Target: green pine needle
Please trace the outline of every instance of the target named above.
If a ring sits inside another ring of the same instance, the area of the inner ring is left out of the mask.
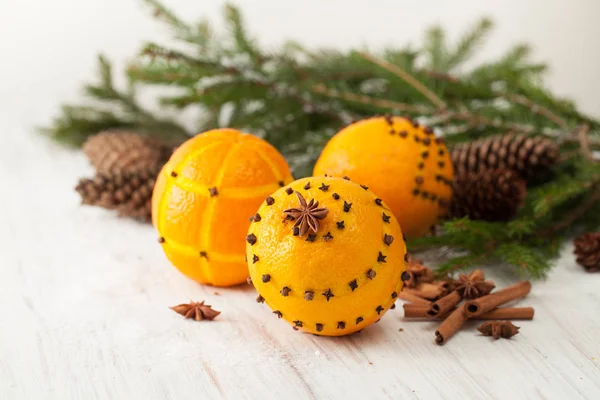
[[[473,53],[477,50],[479,46],[483,45],[485,40],[493,27],[493,22],[488,18],[483,18],[474,26],[472,30],[468,32],[461,38],[453,52],[448,56],[444,66],[444,71],[450,71],[465,62],[469,60]]]
[[[438,26],[434,26],[426,31],[425,38],[425,42],[423,48],[423,52],[427,60],[427,67],[433,71],[446,72],[447,58],[448,56],[445,41],[445,34],[442,28]]]

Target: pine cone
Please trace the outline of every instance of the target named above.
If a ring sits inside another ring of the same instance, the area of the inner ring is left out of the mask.
[[[483,169],[508,168],[513,170],[530,183],[538,180],[549,172],[551,166],[557,161],[559,154],[559,146],[548,139],[541,136],[531,137],[524,135],[516,135],[508,134],[493,136],[455,147],[452,152],[452,159],[456,173],[477,172]]]
[[[600,271],[600,232],[595,232],[593,233],[585,233],[577,237],[574,241],[575,248],[574,252],[576,256],[576,261],[585,268],[589,272],[593,272]]]
[[[98,173],[114,173],[139,172],[150,169],[156,169],[164,165],[172,152],[170,148],[158,140],[141,136],[135,133],[115,131],[105,131],[91,137],[83,144],[83,150]]]
[[[509,169],[499,168],[501,169],[482,170],[478,172],[461,172],[456,175],[453,184],[453,198],[450,211],[452,217],[462,217],[467,216],[475,220],[498,221],[507,221],[515,215],[522,204],[526,194],[526,182],[515,172]]]
[[[94,179],[81,179],[75,189],[80,194],[83,204],[98,206],[109,209],[116,209],[120,216],[130,217],[146,221],[151,221],[151,203],[152,193],[158,171],[158,169],[137,172],[117,173],[98,173]]]

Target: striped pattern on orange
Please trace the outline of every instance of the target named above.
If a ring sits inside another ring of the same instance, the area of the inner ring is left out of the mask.
[[[160,173],[153,193],[153,223],[159,234],[159,240],[169,260],[185,275],[199,282],[219,286],[229,286],[245,282],[248,272],[244,254],[244,238],[249,225],[249,217],[253,215],[266,197],[277,189],[293,180],[288,166],[284,158],[276,149],[260,138],[231,129],[220,129],[206,132],[189,140],[177,149]]]

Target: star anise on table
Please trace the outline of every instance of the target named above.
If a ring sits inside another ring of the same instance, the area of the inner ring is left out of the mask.
[[[455,290],[460,294],[462,298],[469,299],[473,299],[490,293],[495,287],[493,282],[484,280],[483,274],[480,270],[476,270],[468,275],[464,274],[460,274],[456,284]]]
[[[328,209],[324,207],[319,208],[319,201],[315,202],[313,198],[307,203],[303,196],[299,192],[295,191],[299,202],[299,208],[292,208],[284,210],[284,213],[296,220],[294,226],[299,228],[298,236],[304,236],[310,229],[313,233],[317,233],[320,225],[319,221],[325,218],[328,213]]]
[[[492,336],[496,340],[502,337],[503,338],[507,339],[519,333],[519,327],[515,326],[509,321],[491,321],[483,323],[477,330],[484,336]]]
[[[185,304],[181,304],[170,308],[176,312],[182,315],[186,318],[190,319],[194,319],[198,321],[206,319],[208,320],[212,320],[220,314],[221,312],[215,310],[209,305],[205,305],[204,302],[205,301],[199,302],[190,301],[192,302]]]

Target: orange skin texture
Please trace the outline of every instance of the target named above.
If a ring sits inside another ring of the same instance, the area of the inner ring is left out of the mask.
[[[398,220],[407,237],[417,237],[427,234],[440,217],[446,215],[452,194],[451,184],[453,177],[453,168],[450,156],[445,145],[440,139],[436,139],[432,132],[427,133],[428,128],[421,126],[415,127],[411,121],[401,117],[375,117],[352,124],[338,132],[326,145],[315,166],[313,175],[348,176],[353,180],[365,184],[387,203]]]
[[[406,247],[400,226],[385,203],[377,204],[378,200],[374,194],[355,183],[340,178],[324,177],[311,177],[295,181],[271,195],[274,201],[271,205],[264,201],[258,210],[260,220],[251,223],[248,234],[256,236],[256,242],[247,239],[246,252],[252,283],[274,313],[280,312],[282,318],[297,329],[318,335],[341,336],[361,330],[381,318],[394,303],[403,286],[401,275],[405,268]],[[301,193],[308,203],[312,198],[330,211],[322,221],[313,242],[307,240],[312,231],[302,237],[292,235],[295,221],[286,220],[284,210],[300,206],[295,192],[287,193],[288,188]],[[383,241],[386,234],[392,236],[393,240],[389,245]],[[307,291],[315,293],[312,300],[304,298]],[[348,212],[344,211],[344,201],[352,204]],[[291,289],[286,297],[281,294],[283,287]],[[327,299],[324,294],[329,288],[334,296]],[[385,256],[385,261],[379,261],[379,251]],[[351,283],[355,279],[357,284],[353,291]],[[329,186],[326,190],[319,189],[322,184]],[[384,212],[389,218],[388,222],[384,222]],[[345,227],[340,228],[337,223],[342,221]],[[340,196],[338,200],[334,199],[334,193]],[[304,188],[310,181],[310,189]],[[332,236],[328,241],[327,232]]]
[[[188,140],[175,151],[160,173],[153,192],[152,205],[153,224],[160,236],[159,240],[167,257],[183,274],[201,283],[217,286],[230,286],[246,282],[248,271],[244,256],[244,238],[250,223],[249,219],[255,212],[267,195],[293,180],[288,165],[282,155],[267,142],[254,136],[231,129],[217,129],[200,134]],[[216,188],[216,194],[211,195],[210,188]]]

